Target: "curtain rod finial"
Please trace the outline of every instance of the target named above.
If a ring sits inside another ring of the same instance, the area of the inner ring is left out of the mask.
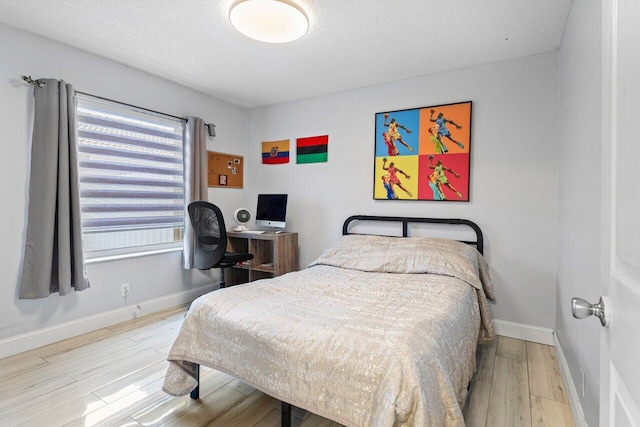
[[[212,123],[208,123],[204,125],[207,127],[208,135],[212,137],[214,137],[216,136],[215,129],[215,124]]]
[[[34,80],[31,76],[27,76],[23,75],[20,77],[26,82],[33,85],[37,85],[41,88],[45,87],[46,83],[39,80]]]

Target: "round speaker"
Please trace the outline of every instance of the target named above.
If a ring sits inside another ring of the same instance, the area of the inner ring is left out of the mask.
[[[246,225],[249,221],[251,217],[250,212],[245,208],[238,208],[234,213],[234,221],[239,225],[233,230],[238,231],[242,231],[247,229]]]

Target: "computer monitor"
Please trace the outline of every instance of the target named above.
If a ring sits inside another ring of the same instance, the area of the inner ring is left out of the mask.
[[[256,225],[278,228],[285,228],[287,202],[288,194],[259,194],[258,197],[256,213]]]

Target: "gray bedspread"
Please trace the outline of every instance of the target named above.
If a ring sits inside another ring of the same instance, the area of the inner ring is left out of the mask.
[[[195,387],[194,362],[229,373],[272,396],[348,426],[463,426],[464,422],[461,411],[475,366],[475,351],[478,340],[485,342],[495,338],[487,305],[487,297],[494,298],[485,261],[472,247],[442,239],[400,239],[371,236],[345,236],[305,270],[272,279],[215,291],[194,301],[168,357],[170,363],[163,389],[171,395],[185,395]]]

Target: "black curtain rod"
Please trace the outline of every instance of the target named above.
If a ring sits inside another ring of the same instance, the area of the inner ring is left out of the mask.
[[[138,106],[131,104],[126,103],[108,98],[76,90],[76,93],[93,97],[99,99],[120,104],[125,105],[130,107],[147,111],[157,114],[159,114],[174,118],[186,122],[187,118],[177,116]],[[34,80],[31,76],[27,76],[23,75],[21,79],[30,84],[35,85],[43,85],[45,84],[37,79]],[[215,136],[215,124],[211,123],[206,123],[205,126],[209,128],[209,133],[211,136]]]
[[[131,104],[125,103],[121,101],[117,101],[112,99],[76,90],[76,93],[79,94],[93,97],[102,100],[116,103],[127,106],[133,108],[139,109],[157,114],[159,114],[187,122],[187,118],[177,116],[142,107]]]

